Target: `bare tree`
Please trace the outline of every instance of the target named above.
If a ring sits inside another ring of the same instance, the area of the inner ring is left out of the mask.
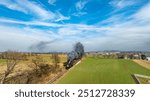
[[[27,65],[32,68],[33,68],[33,71],[36,72],[36,76],[40,77],[41,76],[44,74],[48,74],[46,73],[50,72],[52,66],[45,62],[47,61],[44,61],[44,58],[43,60],[42,56],[38,55],[33,58],[35,59],[32,59],[31,64]]]
[[[20,55],[16,52],[9,51],[4,53],[6,60],[7,68],[0,82],[2,84],[3,84],[8,76],[14,69],[17,63],[18,63],[19,56]]]
[[[41,65],[45,64],[44,63],[44,61],[42,57],[38,55],[37,56],[36,55],[34,59],[32,59],[31,64],[27,65],[37,71],[40,70]]]
[[[57,68],[59,67],[60,59],[59,54],[57,53],[53,53],[52,56],[53,61],[53,65],[56,69]]]

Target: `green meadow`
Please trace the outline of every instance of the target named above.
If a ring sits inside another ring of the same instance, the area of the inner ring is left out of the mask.
[[[139,65],[131,60],[117,59],[103,59],[91,57],[86,57],[88,58],[83,59],[81,63],[75,66],[71,69],[60,79],[55,83],[64,84],[134,84],[135,82],[133,78],[132,79],[132,74],[140,74],[150,76],[150,70],[147,69]]]

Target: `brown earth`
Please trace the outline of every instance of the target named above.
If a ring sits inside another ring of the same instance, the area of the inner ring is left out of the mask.
[[[133,60],[133,61],[146,68],[150,70],[150,61],[144,60]]]
[[[7,77],[6,82],[8,84],[24,84],[28,83],[35,84],[44,84],[46,83],[51,79],[60,73],[64,69],[63,64],[63,62],[65,62],[67,57],[66,56],[65,54],[59,54],[60,58],[60,61],[59,66],[60,66],[57,72],[53,72],[52,73],[51,68],[50,66],[47,71],[47,68],[41,70],[45,70],[39,73],[41,74],[39,76],[36,71],[35,72],[33,67],[32,69],[29,65],[32,63],[31,60],[36,57],[34,56],[32,56],[28,57],[28,60],[20,60],[18,64],[15,67],[11,74]],[[49,66],[53,64],[52,62],[51,55],[52,54],[40,54],[41,58],[42,57],[46,64],[49,64]],[[6,63],[4,62],[0,62],[0,81],[2,77],[7,68]]]

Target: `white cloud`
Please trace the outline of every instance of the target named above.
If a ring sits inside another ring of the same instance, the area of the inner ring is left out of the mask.
[[[69,18],[71,17],[67,17],[63,15],[59,12],[55,13],[57,14],[57,19],[54,21],[57,22],[67,20],[71,19]]]
[[[108,18],[102,21],[97,23],[98,24],[108,24],[112,25],[117,23],[122,20],[122,23],[124,21],[124,17],[123,14],[116,14],[112,16],[111,16]],[[127,18],[129,17],[125,17],[125,21]]]
[[[0,18],[0,22],[6,24],[17,24],[24,25],[29,26],[27,25],[36,26],[43,26],[50,27],[59,28],[63,27],[70,28],[72,25],[72,28],[85,29],[90,29],[94,27],[95,26],[90,25],[80,24],[59,24],[47,22],[39,21],[22,21],[11,19],[4,18]]]
[[[95,26],[99,26],[105,24],[109,24],[104,26],[107,27],[108,27],[108,29],[104,29],[103,33],[104,32],[105,32],[104,36],[95,38],[90,40],[92,45],[96,44],[96,43],[100,45],[99,49],[103,49],[110,50],[108,49],[119,50],[132,50],[145,51],[149,51],[150,49],[149,45],[150,43],[150,20],[147,16],[147,14],[145,15],[143,14],[144,17],[139,17],[139,15],[136,15],[142,12],[143,11],[148,13],[149,12],[148,5],[145,5],[141,10],[137,11],[137,13],[127,17],[123,15],[114,15],[104,21],[101,22],[97,25]],[[138,18],[142,18],[140,19]],[[144,21],[145,20],[147,21]]]
[[[146,20],[150,20],[150,1],[148,4],[144,5],[144,7],[139,10],[134,16],[136,19]]]
[[[89,2],[87,1],[79,1],[75,4],[77,5],[75,5],[77,10],[80,10],[84,9],[85,5]]]
[[[108,19],[104,22],[107,25],[103,26],[100,24],[95,25],[77,24],[61,24],[51,23],[39,21],[31,21],[27,22],[23,21],[18,21],[11,19],[0,18],[0,22],[5,24],[6,25],[10,23],[12,24],[35,25],[45,26],[52,27],[52,28],[48,30],[49,29],[45,30],[33,29],[29,27],[22,28],[18,28],[17,26],[12,27],[8,26],[0,26],[1,33],[0,34],[1,35],[0,40],[0,50],[4,50],[12,48],[21,49],[23,50],[28,48],[31,44],[41,41],[48,41],[57,38],[61,39],[48,46],[49,48],[50,46],[50,51],[58,51],[65,50],[63,51],[70,49],[73,43],[77,41],[81,41],[85,46],[86,51],[93,50],[141,50],[139,51],[146,50],[150,50],[149,43],[150,45],[150,27],[149,8],[149,3],[142,8],[138,11],[137,11],[135,15],[128,18],[122,19],[126,16],[122,15],[114,15]],[[64,19],[61,14],[58,18],[63,19]],[[54,26],[55,30],[51,30]],[[147,20],[144,23],[143,20]]]
[[[48,44],[46,44],[46,48],[42,49],[43,52],[56,51],[60,52],[61,51],[70,51],[74,42],[75,41],[69,40],[68,39],[68,38],[63,37],[62,39],[61,35],[59,35],[57,37],[57,33],[55,33],[50,30],[41,30],[34,28],[27,27],[21,28],[15,27],[17,26],[11,27],[13,26],[0,25],[0,32],[1,30],[0,37],[0,51],[12,50],[19,51],[39,51],[39,49],[34,48],[36,49],[30,50],[30,48],[31,46],[36,45],[39,43],[44,42],[42,43],[48,42]],[[43,45],[42,47],[44,47]],[[53,41],[55,42],[52,42]]]
[[[58,31],[59,35],[67,36],[68,35],[73,36],[71,35],[76,35],[81,34],[82,30],[81,30],[74,28],[70,28],[66,27],[64,28],[60,28]]]
[[[62,27],[65,25],[61,24],[58,24],[49,22],[37,21],[22,21],[11,19],[4,18],[0,18],[0,22],[2,23],[11,24],[17,24],[26,25],[37,26],[41,26],[54,27]],[[65,19],[61,19],[58,21],[63,20]],[[69,18],[68,17],[68,19],[69,19]],[[57,20],[57,19],[56,18],[56,20]]]
[[[108,29],[105,29],[105,34],[101,36],[100,34],[99,35],[99,36],[91,38],[89,38],[81,41],[85,42],[87,50],[119,50],[128,50],[149,51],[150,49],[149,45],[150,41],[149,39],[150,37],[150,25],[148,26],[139,26],[135,24],[136,25],[124,24],[123,27],[121,23],[118,23],[117,28],[116,25],[115,25]],[[100,32],[100,31],[96,33],[101,33],[102,33],[102,31]]]
[[[79,12],[81,11],[75,13],[72,15],[77,16],[81,16],[87,14],[87,12]]]
[[[48,11],[45,9],[40,5],[35,2],[32,2],[28,0],[18,0],[14,1],[10,0],[3,0],[3,1],[1,0],[0,3],[2,5],[10,9],[22,12],[28,14],[36,14],[34,15],[42,19],[43,20],[53,19],[57,16],[53,13],[54,12]]]
[[[19,5],[14,1],[10,0],[0,0],[0,5],[4,6],[10,9],[23,12],[25,13],[29,12],[28,11]]]
[[[51,35],[51,32],[47,31],[40,30],[31,28],[20,28],[9,26],[0,25],[0,32],[1,30],[0,37],[1,35],[0,40],[0,51],[5,51],[11,49],[11,50],[24,51],[29,51],[28,48],[30,45],[36,43],[40,41],[48,41],[53,40],[54,36]]]
[[[68,20],[71,18],[67,17],[66,17],[59,12],[60,13],[49,11],[51,10],[48,10],[43,7],[41,7],[43,6],[35,2],[27,0],[14,0],[16,1],[8,0],[0,0],[0,5],[2,5],[12,10],[14,10],[22,12],[26,14],[27,14],[38,17],[40,20],[48,20],[52,22],[55,21],[59,21]],[[54,1],[53,2],[54,4]]]
[[[138,0],[112,0],[109,4],[113,5],[112,6],[120,9],[131,6],[137,3]]]
[[[54,30],[58,32],[54,32],[51,30],[44,30],[34,29],[29,27],[21,28],[5,26],[0,26],[1,33],[0,34],[1,35],[0,40],[1,40],[0,45],[4,48],[0,48],[0,50],[8,49],[16,47],[14,48],[18,49],[22,49],[22,50],[26,49],[31,45],[37,42],[44,41],[49,41],[58,38],[58,41],[55,42],[49,45],[48,46],[49,51],[61,51],[70,50],[73,43],[77,41],[81,41],[85,46],[86,51],[93,50],[110,50],[108,49],[115,50],[149,50],[150,48],[148,47],[150,42],[149,40],[150,36],[150,24],[148,25],[142,25],[142,26],[137,23],[134,23],[134,21],[126,22],[117,21],[117,23],[116,23],[111,26],[85,25],[79,24],[66,24],[61,26]],[[8,44],[7,43],[12,43],[10,44],[12,45]]]
[[[82,0],[78,1],[75,5],[75,9],[76,7],[77,12],[73,13],[74,16],[81,16],[86,14],[88,13],[82,10],[84,10],[86,5],[89,1],[88,0],[86,1],[80,1]]]
[[[48,0],[48,3],[51,5],[55,5],[56,0]]]
[[[33,13],[34,14],[43,20],[50,20],[55,18],[56,16],[54,13],[45,9],[40,5],[35,2],[32,2],[28,0],[16,0],[18,5],[19,5],[24,8],[30,13]]]

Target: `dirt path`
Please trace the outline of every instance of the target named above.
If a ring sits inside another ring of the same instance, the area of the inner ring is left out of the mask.
[[[150,70],[150,61],[144,60],[133,60],[133,61],[146,68]]]

